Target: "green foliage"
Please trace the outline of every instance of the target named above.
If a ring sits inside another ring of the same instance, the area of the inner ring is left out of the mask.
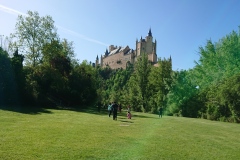
[[[239,68],[240,62],[240,46],[239,35],[235,32],[233,31],[232,33],[223,38],[217,43],[214,45],[209,39],[205,48],[201,47],[199,52],[200,56],[199,62],[195,62],[198,63],[194,69],[194,74],[196,82],[199,86],[201,88],[206,88],[211,85],[213,84],[217,84],[219,82],[223,79],[227,78],[236,74],[240,72],[240,66]]]
[[[65,49],[63,44],[58,41],[60,40],[52,40],[51,43],[48,43],[43,46],[43,52],[42,50],[43,56],[43,61],[44,65],[50,65],[52,69],[53,68],[57,70],[64,76],[68,76],[71,70],[71,64],[69,56],[69,54],[73,54],[72,53],[68,53]]]
[[[182,71],[178,71],[174,72],[173,77],[173,82],[170,90],[168,94],[168,103],[167,101],[168,109],[167,107],[168,114],[174,114],[179,116],[194,117],[198,117],[199,108],[201,103],[199,100],[197,95],[198,91],[196,85],[192,84],[190,76],[191,72],[190,71],[180,70]]]
[[[11,34],[11,37],[14,41],[10,43],[10,47],[12,51],[18,48],[20,53],[24,54],[26,59],[26,64],[34,67],[40,63],[41,62],[42,54],[42,49],[44,44],[49,42],[57,37],[56,28],[55,30],[54,22],[50,16],[40,17],[38,12],[36,12],[28,11],[26,18],[25,16],[19,15],[17,21],[15,29],[16,31],[15,33]]]
[[[8,56],[8,53],[5,51],[0,47],[0,85],[0,105],[12,105],[18,102],[17,92],[15,78],[14,72],[11,64],[11,60]]]
[[[140,109],[145,112],[146,111],[148,111],[147,102],[148,99],[147,94],[148,77],[150,73],[151,65],[148,60],[148,58],[147,54],[142,54],[142,56],[138,58],[138,59],[134,67],[134,74],[130,77],[131,81],[128,85],[128,94],[130,95],[129,98],[131,103],[128,105],[131,105],[134,109],[134,105],[137,111],[141,110]],[[135,96],[130,96],[132,95],[134,95]]]
[[[96,99],[97,93],[97,83],[95,67],[94,69],[87,61],[83,61],[82,64],[75,66],[70,75],[69,80],[69,85],[70,93],[68,99],[71,100],[71,103],[76,105],[79,104],[89,104],[93,103]]]
[[[149,77],[148,90],[148,94],[149,100],[148,102],[152,113],[156,113],[158,112],[158,108],[163,107],[164,109],[168,106],[166,106],[167,100],[167,95],[170,89],[172,82],[172,65],[171,58],[167,60],[165,59],[161,60],[160,58],[158,61],[158,67],[152,67],[151,70]]]
[[[98,96],[98,100],[102,101],[102,103],[106,105],[110,102],[111,102],[115,101],[124,105],[125,106],[129,105],[126,97],[128,96],[124,89],[126,88],[126,84],[129,80],[132,72],[133,72],[133,69],[131,65],[129,65],[126,70],[120,69],[113,70],[108,67],[104,68],[98,68],[98,79],[99,83]]]
[[[239,102],[240,96],[240,74],[236,74],[238,75],[235,75],[226,79],[223,83],[219,85],[218,89],[219,89],[218,93],[215,97],[219,100],[218,113],[221,116],[217,118],[225,117],[229,120],[228,121],[236,122],[240,122],[240,100]]]
[[[20,101],[25,101],[26,97],[25,90],[25,84],[26,86],[25,79],[25,75],[23,71],[23,64],[24,56],[20,54],[18,54],[18,50],[17,49],[14,53],[12,58],[11,59],[12,68],[13,70],[16,84],[17,96],[19,97],[19,101],[18,104],[21,104],[24,103]]]
[[[199,87],[200,92],[207,97],[202,101],[203,105],[199,111],[203,117],[214,120],[222,120],[239,122],[239,115],[237,109],[239,104],[237,102],[239,99],[237,90],[238,88],[238,82],[237,77],[233,78],[240,73],[240,42],[239,44],[240,35],[234,31],[223,38],[218,42],[214,44],[209,40],[204,48],[200,47],[199,53],[200,57],[199,62],[196,62],[196,67],[192,70],[191,75],[191,82]]]

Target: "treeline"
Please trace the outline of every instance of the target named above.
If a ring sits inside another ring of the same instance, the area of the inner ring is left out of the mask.
[[[233,122],[240,122],[240,33],[233,31],[228,35],[219,40],[218,42],[214,43],[209,39],[205,47],[200,47],[198,52],[200,57],[198,62],[196,62],[196,66],[192,69],[185,71],[174,72],[173,77],[173,81],[171,89],[168,95],[168,105],[167,109],[169,114],[188,117],[199,117],[214,120]]]
[[[16,25],[16,32],[10,35],[9,40],[9,47],[7,50],[14,52],[12,54],[0,47],[0,106],[15,106],[24,107],[28,106],[33,107],[37,106],[42,107],[56,106],[69,107],[77,107],[91,104],[97,98],[97,73],[95,68],[93,68],[91,64],[86,61],[79,63],[74,57],[73,43],[69,42],[65,39],[61,40],[57,34],[54,22],[50,16],[40,17],[38,13],[29,11],[27,17],[19,16]]]
[[[171,57],[167,59],[159,59],[157,67],[152,65],[144,53],[142,55],[134,65],[129,63],[126,69],[120,69],[114,70],[108,67],[104,68],[97,67],[93,67],[91,62],[84,61],[80,63],[75,59],[74,54],[73,43],[69,42],[65,39],[61,40],[57,34],[54,22],[50,16],[40,17],[37,12],[33,12],[29,11],[27,17],[19,16],[16,26],[16,32],[10,35],[9,48],[10,52],[0,48],[0,105],[5,106],[9,105],[28,106],[58,106],[76,108],[80,108],[83,106],[91,106],[100,101],[105,107],[109,102],[116,101],[124,107],[130,105],[134,111],[157,113],[160,106],[164,108],[164,113],[168,115],[203,118],[213,120],[232,122],[240,122],[240,34],[234,31],[221,39],[215,43],[208,39],[206,46],[199,48],[199,59],[194,68],[187,70],[173,71]]]

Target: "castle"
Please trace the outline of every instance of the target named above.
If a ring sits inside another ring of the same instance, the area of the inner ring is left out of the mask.
[[[129,62],[130,63],[134,64],[137,61],[138,57],[142,55],[143,54],[147,54],[149,60],[153,65],[157,63],[157,57],[156,48],[157,44],[156,39],[153,43],[153,39],[151,30],[150,28],[148,34],[144,39],[141,37],[140,41],[136,40],[136,49],[134,50],[130,48],[129,47],[129,46],[124,47],[111,45],[109,47],[109,51],[107,48],[104,55],[101,55],[100,62],[98,57],[99,56],[97,56],[95,65],[98,66],[103,67],[103,68],[108,66],[113,69],[116,69],[121,68],[126,69],[126,68]]]

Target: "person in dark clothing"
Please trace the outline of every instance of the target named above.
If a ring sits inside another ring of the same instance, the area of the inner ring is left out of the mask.
[[[114,102],[112,106],[113,116],[113,120],[117,120],[117,116],[118,106],[116,102]]]
[[[163,110],[162,106],[161,108],[160,106],[159,113],[159,117],[161,117],[162,119]]]

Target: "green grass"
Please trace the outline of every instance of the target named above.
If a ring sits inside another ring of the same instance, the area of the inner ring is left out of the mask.
[[[45,112],[30,114],[0,110],[0,159],[8,160],[29,160],[44,159],[48,160],[65,159],[121,159],[125,160],[128,159],[133,160],[144,159],[192,159],[224,159],[222,160],[231,159],[235,160],[240,158],[240,125],[236,124],[189,118],[169,117],[165,116],[161,119],[156,115],[133,112],[133,116],[131,120],[126,119],[125,112],[118,116],[118,120],[114,121],[108,117],[107,113],[80,112],[64,110],[52,110]]]

